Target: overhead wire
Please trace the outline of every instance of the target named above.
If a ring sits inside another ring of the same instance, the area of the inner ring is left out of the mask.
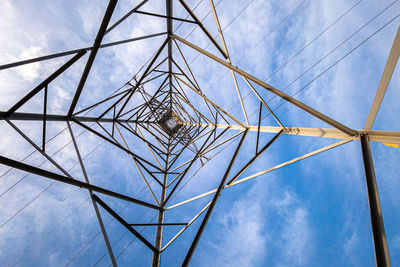
[[[54,181],[51,183],[46,187],[32,199],[21,208],[13,215],[0,225],[0,229],[3,227],[18,215],[28,206],[38,198],[52,186],[56,183],[58,182],[56,181]],[[88,153],[89,154],[84,157],[86,157],[92,153],[100,147],[106,141],[103,141],[94,148],[96,149],[94,149]],[[75,163],[72,167],[68,169],[68,171],[72,170],[74,167],[78,165],[78,163]]]
[[[395,0],[387,6],[381,11],[376,15],[369,20],[363,25],[360,27],[343,41],[341,43],[331,50],[324,56],[306,70],[295,79],[282,89],[282,91],[284,91],[297,81],[312,69],[319,64],[330,55],[338,49],[357,34],[382,14],[395,4],[398,0]],[[267,102],[270,102],[274,97],[275,99],[275,95],[274,94]],[[373,35],[369,37],[369,38],[373,36],[375,33]],[[265,81],[269,79],[268,77]],[[386,27],[386,24],[383,26]],[[268,76],[271,77],[272,75]]]
[[[269,75],[265,81],[266,81],[295,58],[302,52],[319,38],[322,36],[331,28],[337,23],[346,15],[362,2],[362,0],[360,0],[357,2],[346,11],[344,13],[331,23],[310,41],[299,50],[282,64],[278,67]],[[259,42],[249,50],[247,52],[239,61],[240,63],[245,57],[245,56],[261,43],[262,42]],[[246,95],[244,95],[243,99],[246,99],[252,92],[253,91],[249,91]],[[231,106],[228,110],[232,110],[237,104],[239,102],[237,102]],[[295,11],[299,6],[294,10]],[[269,103],[269,101],[266,102]]]
[[[30,253],[42,242],[52,233],[59,227],[66,222],[69,217],[83,206],[87,201],[91,199],[90,195],[69,213],[60,220],[59,221],[47,234],[43,236],[42,235],[40,240],[35,242],[35,244],[28,249],[19,259],[13,266],[17,265],[20,262]],[[107,183],[111,182],[110,179],[111,179],[117,175],[122,169],[122,166],[120,169],[116,171],[113,175],[111,175]]]
[[[74,254],[72,258],[69,260],[65,266],[67,266],[69,265],[82,254],[82,252],[86,250],[91,244],[93,242],[100,236],[101,232],[102,231],[98,231],[89,241],[89,242],[84,245],[78,252]],[[120,214],[132,203],[128,203],[124,205],[122,209],[117,212]],[[113,218],[111,218],[105,226],[109,226],[115,219]],[[147,188],[145,187],[143,187],[138,194],[140,196],[142,192]],[[148,209],[144,211],[141,217],[145,215],[149,210],[150,209]]]
[[[400,13],[394,17],[387,22],[381,27],[376,31],[369,36],[356,46],[344,55],[338,60],[332,64],[327,68],[315,77],[305,85],[290,96],[294,96],[306,88],[312,83],[319,78],[324,74],[327,72],[353,52],[360,47],[371,38],[374,36],[387,26],[397,19],[400,15]],[[274,108],[274,111],[281,107],[283,105],[287,103],[286,101],[281,103],[281,104]],[[270,113],[263,117],[264,118],[270,114]]]

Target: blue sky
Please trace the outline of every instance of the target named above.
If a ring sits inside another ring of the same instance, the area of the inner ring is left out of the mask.
[[[192,266],[374,266],[373,246],[360,144],[354,141],[223,191],[191,262]],[[298,99],[354,129],[363,128],[400,21],[396,19],[339,62],[335,63],[398,14],[400,3],[396,1],[299,1],[231,1],[214,1],[233,64],[291,95],[297,92],[326,69],[330,69],[296,95]],[[0,262],[2,266],[84,266],[89,265],[106,266],[110,264],[105,245],[87,191],[30,175],[13,169],[0,178]],[[3,14],[0,19],[0,64],[38,56],[92,45],[108,2],[76,1],[6,1],[0,4]],[[163,42],[164,36],[104,49],[99,51],[77,107],[81,109],[106,97],[132,78]],[[152,198],[128,155],[73,124],[75,136],[83,132],[77,139],[91,183],[150,202]],[[400,214],[399,150],[379,143],[371,143],[392,267],[400,265],[400,228],[398,221]],[[229,71],[190,49],[180,45],[204,94],[244,123],[243,116]],[[66,61],[67,57],[0,71],[0,110],[5,110]],[[244,177],[338,141],[333,139],[283,135],[244,173]],[[102,214],[113,249],[120,266],[149,266],[152,252],[102,210]],[[170,203],[177,203],[217,187],[234,150],[234,144],[210,160]],[[49,113],[61,114],[67,111],[86,61],[87,55],[52,83],[49,89]],[[47,152],[77,179],[84,180],[64,122],[48,123],[48,138],[62,132],[47,145]],[[397,66],[372,129],[399,131],[400,72]],[[134,14],[104,38],[103,43],[166,31],[163,19]],[[1,140],[0,154],[19,160],[35,150],[5,122],[0,121]],[[200,218],[163,252],[162,266],[180,266],[200,223]],[[331,128],[290,104],[284,104],[275,111],[285,126]],[[100,196],[127,221],[151,222],[155,217],[155,212],[105,196]],[[165,221],[189,220],[211,200],[212,195],[167,212]],[[239,76],[238,81],[251,125],[256,124],[259,102]],[[208,1],[201,1],[195,12],[214,37],[218,34]],[[255,152],[255,133],[249,135],[232,170],[234,174]],[[22,129],[38,144],[41,139],[41,123],[16,121],[16,125]],[[197,29],[186,38],[216,55],[220,56],[201,31]],[[139,2],[120,0],[110,22],[115,22]],[[43,161],[42,168],[61,173],[36,152],[23,162],[37,166]],[[18,111],[41,112],[43,95],[39,94]],[[151,0],[142,10],[164,14],[164,1]],[[147,147],[128,136],[127,141],[135,153],[148,153]],[[255,86],[272,108],[284,102]],[[173,237],[180,228],[172,226],[164,231],[164,243]],[[185,38],[195,26],[182,25],[175,33]],[[187,91],[195,104],[205,113],[206,107],[194,93]],[[143,235],[149,240],[154,241],[154,229],[144,228]],[[177,17],[187,17],[184,11],[176,2],[173,7]],[[278,126],[269,115],[261,124],[267,126]],[[265,144],[274,135],[263,134],[260,143]],[[350,9],[348,13],[321,35],[323,31]],[[154,82],[145,89],[152,91],[160,83]],[[187,0],[188,5],[194,8],[199,1]],[[371,19],[388,6],[387,10],[363,27]],[[0,166],[0,175],[9,170],[4,166]],[[178,53],[174,53],[176,60],[183,65]],[[188,177],[201,165],[197,162]],[[92,112],[98,115],[101,109]]]

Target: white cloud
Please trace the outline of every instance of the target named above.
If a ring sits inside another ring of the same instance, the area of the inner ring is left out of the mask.
[[[27,81],[31,82],[33,81],[39,76],[41,64],[38,62],[36,63],[28,64],[16,69],[16,71],[19,75],[22,78]],[[43,53],[42,48],[38,46],[30,46],[21,52],[21,53],[18,57],[14,57],[10,54],[6,54],[7,59],[11,62],[13,62],[26,59],[34,58],[42,55]]]

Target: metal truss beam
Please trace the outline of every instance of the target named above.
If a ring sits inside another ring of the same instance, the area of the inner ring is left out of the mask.
[[[108,5],[104,16],[96,37],[88,59],[80,80],[74,96],[71,103],[67,116],[69,118],[71,118],[84,86],[96,56],[108,25],[118,0],[110,0]]]
[[[96,202],[93,197],[93,191],[89,188],[89,193],[98,221],[108,252],[111,261],[114,267],[117,267],[117,265],[112,248],[110,244],[106,230],[100,213]],[[67,123],[70,134],[80,165],[83,174],[85,179],[86,183],[90,184],[89,180],[80,152],[74,135],[71,126],[69,122],[67,120]]]
[[[92,47],[87,47],[83,48],[77,49],[67,51],[43,56],[20,61],[2,65],[0,65],[0,70],[3,70],[11,68],[33,63],[51,59],[64,56],[76,54],[82,50],[90,51],[94,48]],[[104,48],[118,45],[137,41],[146,39],[160,36],[165,35],[168,33],[166,32],[161,32],[159,33],[153,34],[132,38],[126,39],[118,41],[102,44],[98,47],[100,48]]]
[[[121,224],[129,231],[134,235],[141,241],[149,248],[153,251],[156,251],[156,248],[148,241],[138,232],[131,226],[121,217],[113,210],[103,201],[96,195],[94,193],[93,198],[100,206],[101,206],[111,215]]]
[[[400,55],[400,27],[399,27],[394,41],[391,49],[380,81],[378,87],[376,94],[374,99],[369,113],[367,119],[364,129],[368,130],[372,128],[374,122],[385,94],[393,73]]]
[[[283,134],[294,135],[316,137],[331,138],[338,139],[355,140],[359,140],[361,134],[368,135],[370,140],[374,142],[382,142],[387,143],[400,144],[400,131],[389,131],[367,130],[354,130],[358,134],[354,136],[350,136],[346,134],[339,130],[331,128],[316,128],[294,127],[285,127]],[[260,126],[258,130],[258,125],[256,126],[243,127],[239,125],[205,124],[187,124],[192,126],[194,125],[204,127],[215,128],[228,128],[234,130],[238,130],[242,131],[248,128],[250,132],[251,131],[267,133],[277,133],[283,129],[281,127],[267,126]]]
[[[14,160],[0,155],[0,164],[1,164],[24,171],[47,178],[68,184],[82,188],[87,189],[107,195],[130,202],[143,206],[157,210],[161,208],[149,203],[121,194],[117,193],[107,189],[76,180],[45,170],[36,167],[20,162]]]
[[[6,119],[10,120],[43,121],[45,116],[40,113],[32,113],[16,112],[9,116],[7,116],[7,112],[0,111],[0,120],[4,120]],[[76,120],[80,122],[103,122],[112,123],[116,122],[125,123],[142,123],[153,124],[156,122],[141,120],[130,120],[120,119],[116,120],[112,118],[101,118],[93,117],[77,116],[73,116],[70,120]],[[46,114],[46,121],[67,121],[69,120],[66,115]]]
[[[50,83],[73,64],[81,58],[87,52],[84,50],[80,50],[76,55],[69,60],[63,65],[37,86],[14,105],[4,114],[5,117],[9,117],[12,114],[19,108],[23,105],[33,97],[41,90],[45,88]]]

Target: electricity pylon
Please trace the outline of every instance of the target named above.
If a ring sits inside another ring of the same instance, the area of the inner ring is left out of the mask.
[[[152,266],[160,266],[162,252],[195,221],[201,218],[201,223],[192,242],[182,265],[188,265],[222,191],[272,171],[355,140],[360,140],[364,164],[377,266],[390,266],[388,250],[369,143],[371,141],[400,145],[400,132],[371,130],[372,126],[400,54],[400,30],[396,36],[364,129],[360,130],[352,129],[266,83],[232,64],[214,4],[211,0],[209,6],[219,33],[219,41],[211,34],[184,0],[179,0],[179,4],[187,13],[187,19],[174,17],[172,0],[166,0],[166,14],[158,14],[141,11],[141,7],[157,2],[144,0],[113,25],[108,26],[117,1],[110,0],[92,47],[63,52],[4,65],[0,69],[5,69],[50,59],[73,55],[68,61],[7,110],[0,112],[0,117],[64,174],[55,173],[0,155],[0,163],[24,171],[88,190],[108,251],[112,265],[118,266],[99,209],[99,205],[153,252]],[[102,48],[163,36],[164,41],[152,57],[122,89],[88,107],[76,111],[77,104],[98,51]],[[72,128],[72,122],[126,153],[131,158],[154,201],[150,203],[91,184]],[[182,46],[190,48],[230,70],[244,119],[239,119],[223,108],[201,88],[182,50]],[[207,163],[210,153],[222,145],[238,139],[239,140],[216,189],[172,205],[170,201],[176,194],[195,162]],[[341,141],[288,161],[271,168],[240,179],[243,173],[283,134],[342,139]],[[78,181],[46,152],[46,123],[53,121],[66,122],[85,181]],[[89,56],[67,113],[63,115],[47,114],[47,93],[52,82],[66,70],[83,57],[88,51]],[[160,17],[166,20],[166,31],[111,43],[102,43],[102,38],[133,14]],[[320,128],[290,127],[276,116],[258,90],[265,90],[333,127],[324,129]],[[133,203],[158,212],[157,223],[129,223],[100,198],[102,194]],[[173,33],[173,21],[195,24],[220,54],[216,55]],[[209,195],[213,196],[211,201],[188,221],[167,223],[163,220],[168,211]],[[258,125],[250,125],[237,79],[243,79],[260,103]],[[232,176],[231,171],[245,140],[250,132],[256,133],[256,153],[249,156],[247,162],[236,162],[241,168]],[[19,121],[43,121],[42,144],[37,144],[12,122]],[[19,108],[29,101],[41,91],[44,91],[43,112],[37,113],[18,112]],[[139,154],[126,143],[126,135],[144,144],[148,149],[147,155]],[[176,235],[165,243],[163,237],[163,228],[172,225],[183,227]],[[154,242],[145,238],[136,228],[140,226],[153,226],[155,233]],[[261,125],[261,116],[263,108],[267,110],[275,120],[276,126]],[[266,133],[274,133],[273,137],[263,146],[259,144],[260,136]],[[98,109],[96,115],[89,115],[94,108]],[[174,56],[173,50],[178,52],[178,58]],[[97,129],[87,123],[95,123]]]

